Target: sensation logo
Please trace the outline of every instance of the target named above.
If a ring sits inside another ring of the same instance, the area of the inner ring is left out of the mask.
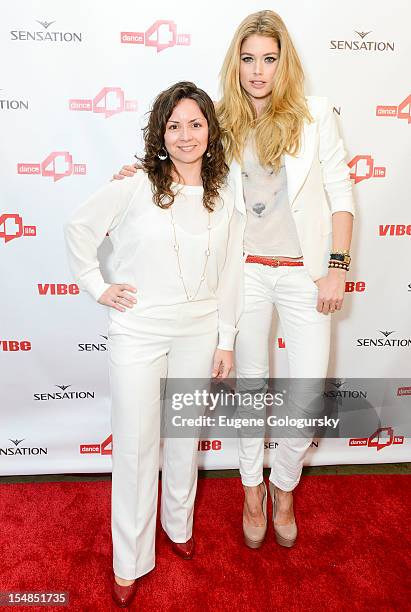
[[[372,178],[386,178],[386,167],[378,166],[380,167],[375,166],[373,157],[370,155],[357,155],[346,165],[351,169],[350,178],[354,180],[354,185],[364,180]]]
[[[85,164],[79,164],[73,163],[72,155],[67,151],[51,152],[42,163],[17,163],[17,173],[20,175],[40,175],[46,177],[52,177],[55,183],[65,177],[75,175],[85,175],[87,171]]]
[[[347,381],[340,380],[336,379],[335,381],[328,381],[330,385],[334,386],[336,389],[330,389],[324,392],[324,396],[331,399],[338,399],[336,398],[345,399],[367,399],[367,391],[352,389],[343,389],[342,387],[347,384]]]
[[[120,87],[105,87],[92,99],[69,99],[69,109],[72,111],[85,111],[103,115],[106,119],[116,114],[124,112],[136,112],[138,107],[137,100],[126,100],[124,92]]]
[[[48,447],[25,447],[19,445],[26,439],[8,439],[15,445],[10,447],[0,447],[0,455],[11,456],[17,456],[38,455],[48,455]]]
[[[2,238],[7,243],[16,238],[32,236],[36,236],[37,232],[36,226],[24,225],[22,217],[17,213],[5,213],[0,215],[0,239]]]
[[[50,26],[57,22],[56,21],[36,20],[37,23],[42,26],[43,30],[34,31],[30,30],[10,30],[11,40],[16,41],[50,42],[61,42],[82,43],[82,33],[57,31],[49,30]]]
[[[107,351],[107,345],[104,341],[104,343],[79,343],[78,346],[78,351],[85,351],[89,352],[96,351]],[[100,334],[100,335],[103,339],[108,340],[108,336]]]
[[[178,45],[187,46],[191,44],[191,38],[190,34],[177,33],[177,27],[174,21],[170,20],[158,20],[144,32],[121,32],[121,43],[126,44],[141,44],[150,47],[155,47],[158,53],[163,50]]]
[[[281,443],[272,440],[270,441],[266,441],[264,444],[264,449],[267,450],[272,450],[277,449],[280,444]],[[318,448],[319,446],[319,442],[315,440],[313,440],[309,446],[309,448]]]
[[[394,117],[398,119],[402,119],[407,120],[409,125],[411,122],[411,94],[400,103],[396,106],[386,106],[380,105],[376,107],[376,116],[381,117]]]
[[[29,110],[29,102],[26,100],[19,100],[7,98],[3,97],[0,93],[0,110]],[[4,91],[1,88],[0,91]]]
[[[32,398],[36,401],[64,400],[83,399],[95,399],[95,392],[87,391],[75,391],[71,390],[67,391],[72,385],[55,385],[60,391],[52,393],[34,393]]]
[[[353,31],[358,37],[358,39],[348,40],[330,40],[330,49],[338,51],[368,51],[391,52],[395,51],[395,43],[386,41],[365,40],[373,31]]]
[[[91,454],[112,455],[112,434],[110,434],[102,443],[80,444],[80,449],[79,447],[80,454]]]
[[[403,347],[407,347],[411,346],[411,338],[389,338],[393,334],[398,332],[392,331],[379,330],[379,332],[385,337],[381,338],[357,338],[357,347],[390,347],[394,348]]]
[[[349,440],[349,446],[356,446],[372,448],[376,448],[377,452],[388,446],[402,444],[404,443],[404,435],[394,435],[394,431],[392,427],[384,427],[379,429],[368,438],[353,438]]]

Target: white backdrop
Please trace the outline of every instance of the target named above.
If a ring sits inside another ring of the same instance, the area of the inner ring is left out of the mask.
[[[411,228],[409,189],[411,101],[409,67],[411,6],[404,0],[393,0],[389,6],[369,0],[359,2],[280,0],[268,7],[251,0],[222,3],[212,8],[186,0],[137,3],[131,0],[109,4],[88,0],[81,3],[18,0],[0,7],[0,45],[3,62],[0,88],[1,153],[0,256],[1,289],[0,348],[1,401],[0,474],[21,474],[111,471],[110,406],[107,369],[106,334],[107,312],[72,283],[65,256],[62,225],[70,212],[140,151],[144,115],[156,93],[179,80],[193,80],[218,100],[218,72],[235,27],[250,12],[272,7],[283,17],[291,32],[307,75],[307,94],[327,95],[333,104],[347,148],[358,209],[352,252],[353,258],[343,312],[333,317],[333,345],[329,377],[410,377],[410,325],[411,273],[409,268]],[[307,457],[307,465],[410,461],[410,446],[400,427],[380,422],[381,430],[358,442],[345,439],[316,442]],[[200,465],[207,468],[237,467],[236,440],[202,441]],[[273,324],[273,374],[287,376],[286,349],[280,328]],[[275,440],[267,442],[267,463],[275,447]],[[407,389],[400,400],[410,402]]]

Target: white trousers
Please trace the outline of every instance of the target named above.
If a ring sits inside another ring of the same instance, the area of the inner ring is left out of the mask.
[[[210,378],[213,358],[217,343],[218,312],[201,314],[201,303],[188,303],[176,308],[165,309],[166,319],[136,317],[132,329],[112,322],[109,328],[109,366],[112,401],[111,419],[113,439],[112,462],[112,518],[113,566],[115,574],[125,579],[134,579],[152,570],[155,565],[155,537],[158,491],[160,436],[160,378]],[[192,536],[193,512],[197,482],[197,438],[169,438],[164,441],[162,479],[161,524],[173,542],[186,542]]]
[[[265,379],[269,377],[269,342],[274,304],[276,308],[284,335],[288,358],[290,378],[321,379],[326,377],[329,357],[331,315],[325,315],[316,311],[318,288],[304,267],[271,267],[253,263],[245,263],[245,297],[244,310],[239,323],[239,330],[236,342],[236,373],[238,379]],[[270,480],[283,491],[291,491],[296,487],[301,476],[304,456],[311,443],[311,438],[282,438],[276,450],[274,463],[271,468]],[[256,438],[239,437],[239,464],[242,483],[247,486],[255,486],[263,482],[264,436]]]

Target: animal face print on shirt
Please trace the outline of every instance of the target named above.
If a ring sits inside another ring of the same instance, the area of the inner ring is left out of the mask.
[[[260,165],[256,166],[249,163],[244,165],[242,171],[243,187],[244,197],[248,214],[258,218],[263,219],[274,212],[274,208],[278,202],[279,198],[288,198],[285,165],[281,166],[280,170],[277,175],[273,169],[264,168]]]

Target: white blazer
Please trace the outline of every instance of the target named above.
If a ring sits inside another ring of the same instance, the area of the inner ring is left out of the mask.
[[[309,96],[307,100],[309,110],[314,120],[313,123],[306,123],[304,127],[301,149],[296,157],[285,155],[289,202],[295,223],[306,268],[313,280],[327,275],[330,250],[332,245],[332,214],[339,211],[348,211],[354,216],[354,203],[348,166],[345,161],[346,154],[342,140],[339,135],[334,115],[327,98],[323,97]],[[243,193],[241,170],[240,165],[235,160],[231,163],[229,180],[233,185],[236,196],[236,207],[246,215]]]

